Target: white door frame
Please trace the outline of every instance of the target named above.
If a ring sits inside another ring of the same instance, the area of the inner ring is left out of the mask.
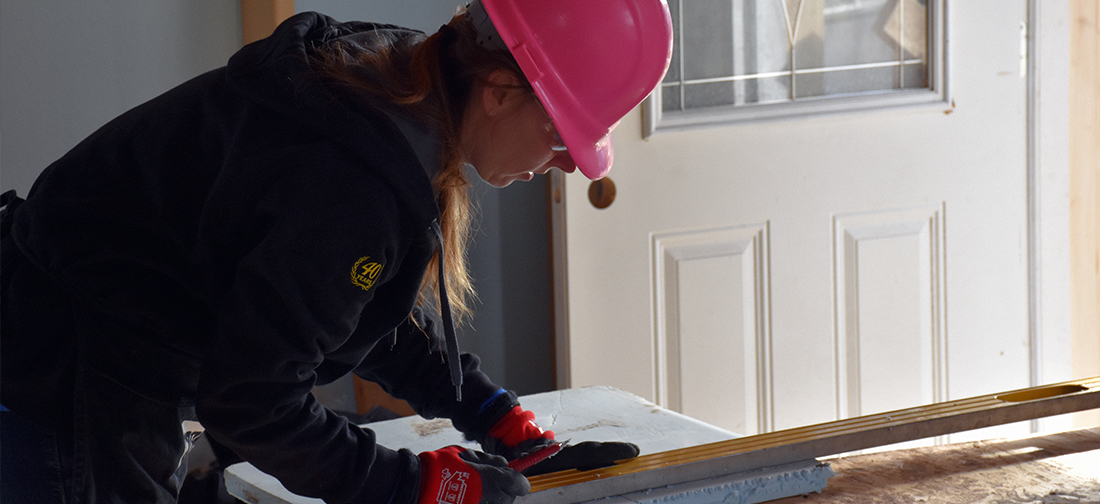
[[[1028,199],[1030,362],[1030,385],[1034,386],[1071,379],[1071,361],[1069,245],[1069,155],[1068,148],[1069,76],[1069,1],[1028,0],[1027,54],[1028,84]],[[1032,431],[1061,430],[1072,426],[1068,418],[1052,418],[1032,421]]]

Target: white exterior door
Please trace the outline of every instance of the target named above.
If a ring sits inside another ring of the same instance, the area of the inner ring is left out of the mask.
[[[665,132],[641,139],[641,112],[625,117],[615,134],[614,203],[597,210],[586,197],[589,181],[577,176],[555,178],[559,252],[564,252],[559,301],[569,308],[558,318],[567,330],[559,343],[559,386],[611,385],[737,433],[750,434],[1029,386],[1028,140],[1027,80],[1021,60],[1021,26],[1027,19],[1026,0],[969,0],[948,3],[950,102]],[[1025,433],[1026,424],[952,438]]]

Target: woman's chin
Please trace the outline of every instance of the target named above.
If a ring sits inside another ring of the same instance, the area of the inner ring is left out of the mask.
[[[490,185],[497,188],[503,188],[508,186],[512,183],[517,181],[528,182],[532,180],[534,176],[534,174],[530,172],[525,172],[521,174],[496,177],[490,180],[484,180]]]

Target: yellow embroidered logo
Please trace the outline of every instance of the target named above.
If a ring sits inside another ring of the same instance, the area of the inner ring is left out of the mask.
[[[368,292],[375,284],[378,276],[383,268],[381,264],[374,262],[369,262],[370,256],[364,256],[355,262],[351,271],[351,277],[352,283]]]

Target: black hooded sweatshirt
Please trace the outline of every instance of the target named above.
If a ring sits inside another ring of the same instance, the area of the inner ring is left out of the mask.
[[[342,99],[312,71],[306,57],[311,48],[341,37],[372,35],[395,44],[416,44],[424,34],[385,25],[338,22],[316,13],[302,13],[281,24],[272,36],[244,47],[222,68],[203,74],[111,121],[46,169],[14,216],[12,235],[21,252],[69,293],[121,323],[85,342],[87,364],[146,397],[193,405],[207,433],[296,493],[335,502],[402,503],[415,500],[420,468],[414,453],[377,446],[374,435],[317,404],[309,390],[354,371],[408,402],[424,417],[450,417],[457,428],[476,440],[516,401],[510,392],[484,405],[499,389],[479,370],[476,356],[462,355],[463,399],[458,401],[431,323],[410,323],[422,275],[438,244],[432,229],[440,217],[430,181],[411,144],[384,111]],[[19,356],[4,354],[4,405],[33,413],[42,382],[32,391],[20,388],[19,369],[49,368],[48,361],[7,365]]]

